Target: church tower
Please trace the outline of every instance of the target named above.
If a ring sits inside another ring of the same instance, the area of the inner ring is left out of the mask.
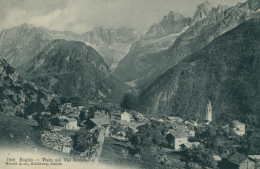
[[[210,100],[208,100],[206,110],[206,120],[211,121],[212,121],[212,106]]]

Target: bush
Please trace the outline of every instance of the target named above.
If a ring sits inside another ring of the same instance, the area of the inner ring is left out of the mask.
[[[72,136],[73,142],[74,140],[73,148],[78,151],[83,152],[90,148],[94,146],[92,139],[93,141],[93,134],[88,131],[84,129],[80,129],[76,134]]]

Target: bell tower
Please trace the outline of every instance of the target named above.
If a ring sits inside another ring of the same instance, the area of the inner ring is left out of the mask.
[[[210,100],[208,100],[206,108],[206,120],[211,121],[212,121],[212,106]]]

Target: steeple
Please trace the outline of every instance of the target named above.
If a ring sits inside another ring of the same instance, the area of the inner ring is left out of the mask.
[[[206,120],[211,121],[212,121],[212,106],[210,100],[208,100],[206,110]]]

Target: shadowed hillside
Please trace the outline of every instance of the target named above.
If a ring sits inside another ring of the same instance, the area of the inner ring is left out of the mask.
[[[260,23],[260,19],[252,19],[241,24],[232,30],[215,39],[207,46],[203,49],[187,57],[178,64],[166,72],[150,85],[140,96],[142,108],[147,114],[154,114],[158,116],[169,114],[179,115],[183,117],[187,116],[195,118],[205,118],[206,107],[206,103],[208,99],[213,103],[213,119],[220,121],[227,121],[230,119],[239,119],[244,122],[249,120],[256,119],[255,116],[259,116],[260,100],[260,92],[259,94],[260,84]]]

